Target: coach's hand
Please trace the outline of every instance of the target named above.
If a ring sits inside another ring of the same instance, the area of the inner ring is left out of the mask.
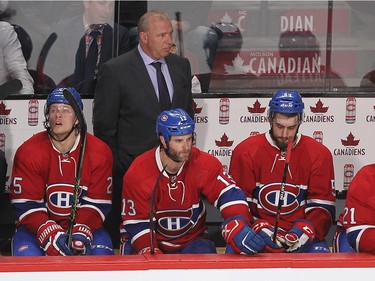
[[[57,256],[62,255],[60,256],[72,255],[71,251],[67,245],[68,236],[65,232],[62,227],[52,220],[49,220],[40,226],[37,232],[37,236],[38,242],[40,246],[44,251],[46,256]]]
[[[224,221],[222,225],[222,235],[225,240],[231,247],[235,253],[240,254],[252,255],[262,251],[265,245],[263,239],[254,232],[247,224],[245,220],[242,216],[238,215],[230,218]]]

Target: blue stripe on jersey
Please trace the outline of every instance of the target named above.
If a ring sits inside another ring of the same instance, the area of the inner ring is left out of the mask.
[[[88,207],[93,208],[93,207],[97,209],[97,211],[101,213],[101,216],[106,217],[109,213],[111,209],[111,201],[109,200],[91,200],[91,199],[87,197],[83,197],[81,200],[81,201],[80,205],[83,206],[87,205]],[[84,200],[87,199],[89,200]]]
[[[222,206],[234,201],[244,201],[246,205],[246,197],[242,190],[239,188],[233,185],[233,187],[226,190],[225,192],[221,193],[217,201],[217,206],[215,206],[219,209],[221,209]]]
[[[136,220],[132,221],[127,221],[127,222],[124,226],[125,231],[128,233],[130,238],[133,239],[134,236],[137,236],[138,233],[140,233],[145,230],[150,228],[150,225],[149,220]]]
[[[359,240],[360,233],[361,235],[365,229],[359,228],[358,228],[353,231],[347,231],[347,238],[348,242],[352,248],[356,250],[357,251],[359,250],[357,246],[358,246]]]
[[[14,212],[16,217],[20,220],[26,215],[30,214],[34,211],[43,211],[47,212],[47,210],[46,205],[44,201],[29,201],[17,202],[13,201],[12,203]]]
[[[331,216],[332,221],[335,221],[336,210],[334,202],[325,201],[321,200],[308,200],[306,207],[305,212],[309,212],[311,209],[318,208],[325,209]]]

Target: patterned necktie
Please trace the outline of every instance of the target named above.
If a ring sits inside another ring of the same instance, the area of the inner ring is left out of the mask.
[[[97,64],[98,56],[98,49],[97,38],[100,33],[99,31],[95,30],[94,30],[88,35],[92,37],[92,40],[88,50],[85,67],[84,78],[85,81],[94,79]]]
[[[162,111],[171,109],[171,103],[167,85],[163,74],[161,70],[161,62],[154,62],[150,64],[153,65],[156,69],[159,94],[159,101],[161,108]]]

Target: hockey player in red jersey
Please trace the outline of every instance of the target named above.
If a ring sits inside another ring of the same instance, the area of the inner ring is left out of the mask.
[[[375,168],[375,164],[370,164],[361,168],[355,176],[349,186],[345,203],[345,207],[338,220],[336,232],[333,241],[333,251],[342,253],[345,252],[366,252],[375,253]]]
[[[67,241],[68,237],[67,232],[69,225],[74,185],[76,181],[76,171],[79,164],[80,144],[82,140],[79,123],[73,109],[63,94],[64,88],[56,88],[47,98],[44,112],[45,116],[44,126],[46,130],[31,137],[18,148],[15,155],[12,174],[11,195],[11,200],[17,220],[16,231],[12,241],[12,252],[13,256],[68,255],[78,254],[85,255],[107,255],[114,254],[111,239],[102,226],[103,222],[111,207],[112,155],[109,147],[100,140],[87,132],[86,142],[80,184],[79,196],[75,222],[72,229],[72,246],[68,248]],[[79,93],[74,88],[68,88],[82,110],[83,106]]]
[[[303,114],[304,104],[298,92],[289,90],[278,90],[273,96],[269,103],[268,117],[270,124],[269,132],[248,138],[241,142],[234,150],[232,154],[229,173],[245,192],[251,212],[255,219],[254,230],[266,229],[274,241],[287,252],[330,252],[325,238],[335,218],[335,195],[333,159],[329,150],[322,144],[313,139],[298,132],[300,126],[303,121]],[[285,169],[287,145],[290,139],[291,146],[289,166]],[[277,234],[274,238],[274,227],[277,227]]]
[[[156,131],[160,141],[160,146],[152,149],[137,157],[124,176],[122,208],[123,227],[121,231],[122,238],[120,248],[121,254],[144,253],[216,253],[214,242],[207,239],[206,210],[202,197],[219,209],[224,220],[222,227],[222,233],[225,240],[233,249],[235,253],[251,255],[261,251],[267,246],[273,245],[268,236],[262,231],[257,235],[249,226],[251,216],[248,207],[244,193],[237,186],[233,179],[224,172],[221,162],[213,156],[201,151],[193,146],[194,122],[184,110],[179,109],[162,112],[157,119]]]

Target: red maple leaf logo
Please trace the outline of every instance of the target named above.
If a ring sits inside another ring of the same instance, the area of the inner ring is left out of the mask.
[[[6,109],[6,105],[2,102],[0,104],[0,115],[4,116],[5,115],[9,115],[11,111],[11,109]]]
[[[230,141],[229,142],[228,137],[224,132],[223,136],[222,136],[220,141],[216,140],[215,139],[215,144],[219,147],[230,147],[232,146],[234,141]]]
[[[317,102],[315,107],[311,106],[310,105],[310,110],[314,113],[325,113],[327,112],[329,107],[328,106],[326,107],[323,106],[323,103],[319,98],[318,102]]]
[[[342,145],[347,146],[356,146],[358,145],[360,140],[355,140],[355,139],[354,135],[350,132],[350,134],[348,135],[346,140],[341,139],[341,141]]]
[[[249,106],[247,107],[248,111],[249,112],[254,114],[255,113],[264,113],[266,109],[266,107],[261,107],[261,103],[257,99],[253,105],[253,107],[249,107]]]
[[[203,107],[198,108],[198,104],[194,101],[194,113],[196,114],[200,114],[202,111]]]

